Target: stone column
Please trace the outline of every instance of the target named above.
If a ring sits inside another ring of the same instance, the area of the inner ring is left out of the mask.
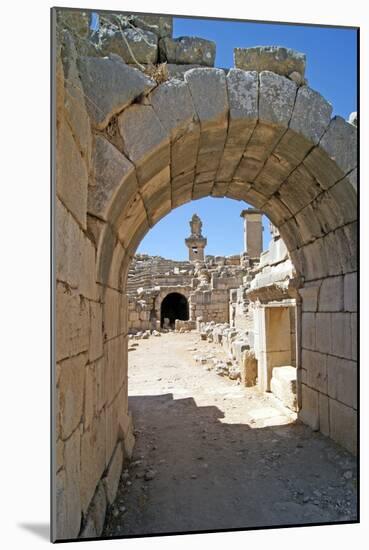
[[[262,224],[262,213],[260,210],[249,208],[250,209],[243,210],[240,215],[244,220],[244,249],[245,251],[251,259],[259,259],[263,249],[262,233],[263,229]]]

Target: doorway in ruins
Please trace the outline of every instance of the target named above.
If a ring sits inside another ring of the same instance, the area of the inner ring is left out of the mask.
[[[175,329],[175,320],[182,320],[184,321],[189,319],[189,309],[188,302],[187,298],[183,295],[177,292],[172,292],[166,296],[163,300],[161,304],[161,311],[160,315],[161,323],[161,327],[170,328]]]

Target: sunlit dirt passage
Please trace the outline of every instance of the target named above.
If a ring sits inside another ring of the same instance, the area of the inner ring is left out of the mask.
[[[107,517],[104,536],[178,532],[293,524],[302,524],[356,520],[356,461],[350,454],[322,435],[295,420],[271,394],[261,395],[251,388],[245,388],[233,381],[223,378],[195,363],[193,356],[204,351],[220,355],[219,348],[202,341],[197,333],[181,334],[173,332],[145,340],[131,341],[129,356],[129,400],[135,423],[136,445],[131,463],[125,465],[116,500]]]

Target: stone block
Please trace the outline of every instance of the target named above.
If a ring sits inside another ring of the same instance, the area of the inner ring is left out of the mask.
[[[88,171],[86,163],[80,152],[76,142],[68,125],[65,122],[60,124],[57,130],[56,143],[56,193],[67,209],[71,212],[82,228],[86,229],[87,225],[87,201],[88,179]]]
[[[342,171],[337,163],[329,157],[327,153],[320,146],[312,149],[310,153],[306,157],[303,162],[303,164],[323,189],[328,189],[332,186],[345,175]]]
[[[123,461],[123,453],[122,446],[119,441],[110,462],[106,476],[104,476],[103,481],[105,489],[107,500],[111,506],[114,502],[118,487],[120,476],[122,471]]]
[[[87,430],[82,434],[81,439],[81,507],[85,515],[94,494],[99,481],[105,469],[106,464],[105,459],[106,426],[105,421],[105,411],[103,410],[99,416],[95,417]]]
[[[353,187],[348,176],[338,182],[330,188],[329,192],[333,197],[337,205],[339,205],[339,211],[341,224],[346,224],[357,220],[358,214],[357,192]]]
[[[119,56],[113,54],[108,57],[101,58],[95,57],[83,57],[79,59],[79,67],[82,84],[86,99],[86,106],[90,117],[93,124],[100,129],[105,128],[113,116],[120,112],[133,102],[133,100],[139,96],[148,94],[150,90],[156,86],[156,82],[144,74],[140,70],[127,66]]]
[[[299,413],[299,419],[303,422],[311,427],[315,431],[319,430],[319,392],[312,389],[304,384],[303,383],[301,387],[302,391],[302,407]]]
[[[158,37],[163,38],[167,36],[171,36],[173,31],[173,17],[165,15],[149,15],[138,14],[130,16],[131,23],[136,27],[148,31],[155,33]]]
[[[335,312],[343,310],[344,293],[343,286],[343,277],[330,277],[323,280],[321,286],[319,296],[319,311],[326,311]]]
[[[302,318],[302,345],[305,349],[309,349],[314,350],[316,345],[316,337],[315,333],[316,329],[316,319],[314,313],[307,312],[303,312],[301,316]]]
[[[352,315],[351,313],[351,328],[352,348],[352,359],[355,360],[357,359],[357,346],[358,342],[357,329],[357,313],[353,313]]]
[[[105,366],[104,364],[105,374],[105,394],[107,402],[111,403],[114,399],[123,383],[124,378],[126,371],[124,363],[125,359],[124,350],[125,338],[124,336],[120,336],[106,342],[105,342],[104,346]]]
[[[227,128],[228,103],[227,88],[225,73],[221,69],[199,68],[195,68],[185,73],[185,80],[188,84],[196,112],[199,118],[202,132],[215,126],[219,126],[225,129]]]
[[[66,8],[62,8],[57,10],[57,25],[61,28],[65,28],[69,29],[72,33],[82,38],[87,38],[89,34],[89,14],[87,11],[77,10],[73,10]]]
[[[320,146],[339,167],[345,175],[356,167],[357,161],[357,128],[344,120],[341,116],[336,116],[332,119],[328,128],[320,142]]]
[[[290,124],[290,128],[303,135],[312,143],[317,144],[330,122],[332,111],[332,105],[328,102],[317,92],[307,86],[303,86],[298,89],[293,113]]]
[[[356,362],[331,356],[328,356],[327,366],[328,376],[328,396],[339,401],[352,408],[357,409],[357,366]]]
[[[85,366],[87,362],[87,354],[83,353],[72,358],[64,360],[62,363],[59,363],[59,376],[57,388],[58,411],[60,416],[61,432],[62,439],[66,439],[75,430],[82,420],[83,408],[83,401],[85,377]]]
[[[103,481],[100,481],[98,485],[95,493],[88,513],[88,517],[92,519],[96,532],[96,536],[101,536],[103,530],[105,519],[107,504],[106,496]]]
[[[208,67],[213,67],[214,65],[216,48],[216,43],[212,41],[197,37],[183,36],[184,37],[175,38],[167,37],[161,40],[159,44],[160,54],[160,61],[165,62],[179,64],[197,64]]]
[[[319,391],[327,395],[327,356],[323,354],[316,352],[306,350],[302,349],[302,363],[307,372],[307,384],[309,387]]]
[[[89,361],[93,361],[98,358],[102,356],[103,350],[103,341],[102,318],[102,304],[95,302],[90,302],[90,323],[89,346]]]
[[[89,344],[89,326],[90,322],[88,301],[76,293],[71,291],[68,287],[58,282],[56,292],[56,361],[81,353],[88,350]]]
[[[326,436],[330,436],[329,415],[329,400],[328,396],[321,393],[319,393],[319,429],[321,433]]]
[[[311,205],[308,205],[300,211],[295,217],[302,243],[303,244],[307,244],[318,238],[323,236],[323,232],[319,222]]]
[[[346,311],[357,312],[357,273],[355,272],[351,273],[345,275],[344,280],[344,310]]]
[[[328,267],[327,252],[325,248],[325,243],[324,239],[318,239],[313,242],[304,246],[301,250],[305,267],[305,271],[304,275],[306,281],[324,278],[328,275]],[[281,236],[285,239],[284,235],[281,228]]]
[[[155,175],[169,165],[170,161],[169,134],[162,125],[153,108],[149,105],[133,105],[124,111],[118,118],[119,129],[125,145],[125,149],[130,160],[135,164],[139,183],[141,186]]]
[[[281,126],[287,128],[292,115],[297,89],[296,85],[293,81],[269,71],[262,71],[259,76],[260,85],[259,94],[259,119],[267,123],[273,123]]]
[[[192,127],[196,121],[197,117],[192,100],[188,85],[184,82],[176,80],[171,80],[161,84],[150,94],[149,99],[154,110],[163,126],[171,136],[172,142],[181,137],[186,132],[191,131]]]
[[[95,526],[92,519],[88,516],[83,528],[82,529],[79,538],[83,539],[86,538],[93,538],[97,537],[97,534]]]
[[[82,154],[86,160],[88,166],[91,158],[92,138],[90,120],[87,112],[85,99],[77,65],[77,53],[72,36],[68,31],[63,31],[62,36],[61,58],[63,65],[64,86],[63,103],[65,116],[68,121],[70,128]],[[62,82],[58,81],[56,86],[62,86]]]
[[[85,297],[96,300],[97,294],[95,279],[95,249],[92,242],[80,228],[73,217],[58,199],[56,199],[56,234],[55,238],[56,252],[56,277],[58,281],[63,281],[72,289],[79,289],[79,293]]]
[[[279,46],[258,46],[249,48],[234,48],[234,63],[237,68],[249,71],[253,70],[259,72],[268,70],[280,75],[287,76],[294,72],[298,72],[304,78],[306,59],[305,54],[296,51],[292,49]]]
[[[171,147],[171,174],[172,178],[179,177],[194,170],[195,169],[200,140],[200,128],[199,124],[193,124],[189,129],[189,131],[185,133],[174,142]]]
[[[324,353],[330,353],[332,348],[331,339],[331,317],[330,313],[316,313],[316,348],[319,352]]]
[[[355,410],[331,398],[329,401],[330,425],[330,437],[349,451],[355,455],[357,451],[357,414]]]
[[[286,206],[293,215],[309,204],[321,193],[321,189],[316,181],[309,173],[302,163],[293,171],[283,183],[278,191],[281,200]]]
[[[110,54],[115,54],[128,64],[156,64],[158,60],[158,37],[156,33],[147,30],[131,28],[121,29],[117,28],[116,30],[110,29],[108,32],[102,33],[100,50],[103,56],[107,56]]]
[[[258,115],[258,76],[256,72],[247,72],[237,69],[230,69],[227,75],[227,83],[229,106],[229,124],[226,144],[222,160],[217,175],[217,180],[226,181],[230,181],[240,161],[246,145],[251,136],[256,124]]]
[[[274,395],[280,399],[284,405],[294,411],[298,410],[297,409],[296,382],[296,368],[291,366],[283,366],[279,367],[275,367],[272,372],[271,389]]]
[[[79,535],[81,520],[80,480],[80,433],[78,428],[66,443],[65,462],[65,468],[56,474],[56,513],[57,517],[56,530],[56,539],[75,538]]]
[[[134,172],[134,167],[122,153],[103,136],[99,135],[95,138],[93,158],[94,177],[90,182],[88,201],[88,208],[89,212],[98,217],[107,220],[112,215],[109,211],[113,199],[119,191],[119,199],[124,205],[137,190],[137,183]]]
[[[351,320],[351,313],[331,313],[331,330],[332,354],[344,358],[350,359],[352,354]]]
[[[302,299],[302,312],[316,312],[318,308],[318,300],[319,292],[321,284],[321,281],[316,281],[309,283],[305,283],[304,287],[300,288],[298,291]]]

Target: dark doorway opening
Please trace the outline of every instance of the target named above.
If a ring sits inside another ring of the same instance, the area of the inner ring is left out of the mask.
[[[167,295],[162,302],[161,307],[161,326],[164,327],[164,319],[167,318],[169,319],[170,328],[174,328],[175,322],[176,319],[183,320],[189,320],[189,314],[188,301],[185,296],[176,292],[174,292]]]

